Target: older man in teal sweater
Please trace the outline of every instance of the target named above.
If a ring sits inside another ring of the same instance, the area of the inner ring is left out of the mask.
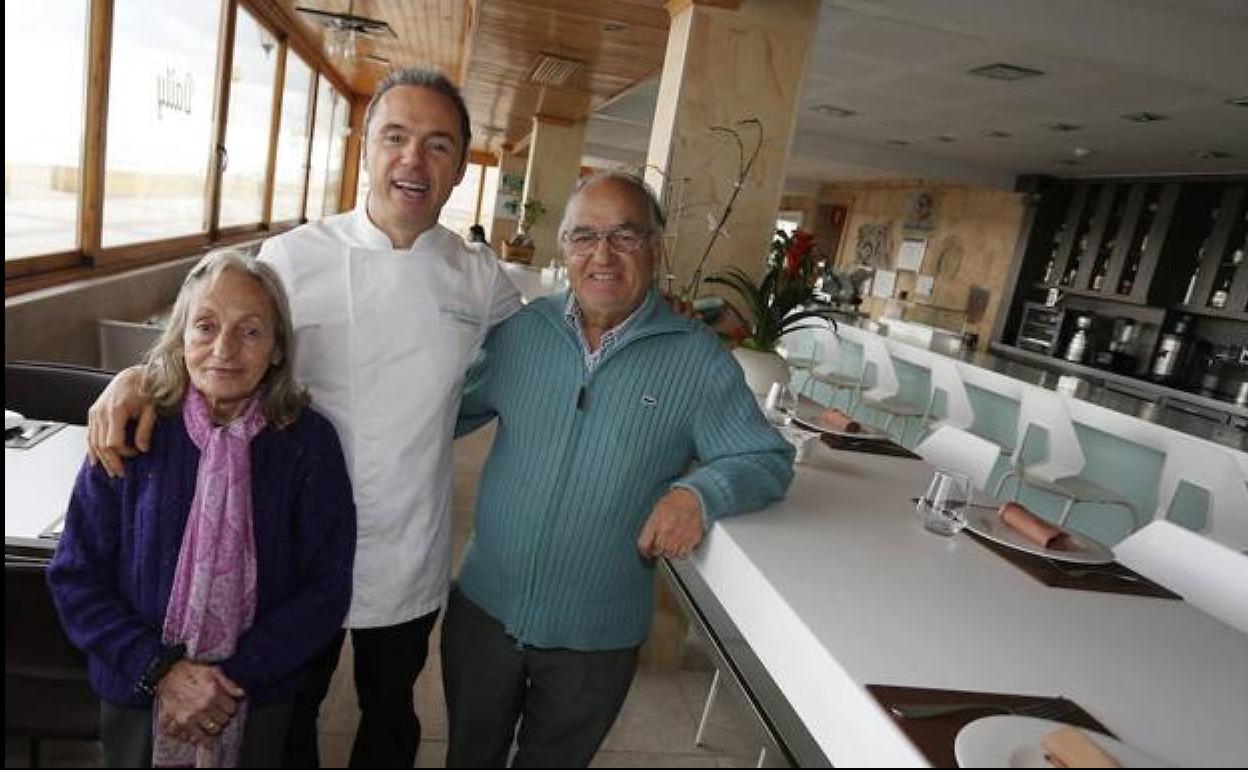
[[[651,619],[654,558],[686,557],[715,519],[762,508],[783,496],[792,478],[793,448],[765,421],[733,358],[704,325],[673,313],[651,286],[661,247],[662,215],[649,189],[635,177],[612,173],[587,178],[570,200],[559,232],[572,292],[540,299],[492,331],[465,388],[459,434],[498,417],[497,435],[480,480],[474,530],[448,607],[442,645],[450,734],[447,766],[502,766],[516,736],[516,767],[586,766],[623,705]]]

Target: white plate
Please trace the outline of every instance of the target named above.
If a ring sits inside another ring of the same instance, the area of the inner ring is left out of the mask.
[[[976,720],[963,727],[956,736],[954,750],[959,767],[968,768],[1008,767],[1013,768],[1043,768],[1054,767],[1045,758],[1041,740],[1044,735],[1066,725],[1060,722],[1023,716],[992,716]],[[1077,728],[1115,758],[1123,767],[1134,768],[1168,767],[1165,763],[1116,739],[1094,731]]]
[[[1108,564],[1114,562],[1114,555],[1108,548],[1096,541],[1073,530],[1066,530],[1073,548],[1069,550],[1054,550],[1035,543],[1003,522],[995,509],[967,507],[964,511],[967,522],[967,528],[988,539],[1011,548],[1042,556],[1051,560],[1085,564]]]
[[[879,430],[868,424],[860,422],[860,432],[850,432],[833,429],[820,425],[816,420],[818,412],[803,409],[799,409],[797,413],[791,417],[794,424],[806,430],[818,433],[854,439],[883,440],[891,440],[889,434]]]

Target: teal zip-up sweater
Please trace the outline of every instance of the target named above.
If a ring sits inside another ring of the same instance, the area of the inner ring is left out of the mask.
[[[636,541],[657,500],[674,485],[689,487],[700,499],[707,524],[725,516],[760,509],[782,497],[792,480],[793,448],[765,420],[734,359],[704,324],[675,315],[655,293],[590,375],[575,334],[563,318],[567,294],[545,296],[491,331],[478,362],[469,373],[456,434],[463,434],[498,416],[497,434],[478,489],[475,524],[457,583],[467,597],[499,621],[518,643],[544,648],[608,650],[640,645],[648,633],[652,609],[653,561],[641,557]]]

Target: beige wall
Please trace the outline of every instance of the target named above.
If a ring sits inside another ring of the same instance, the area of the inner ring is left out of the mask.
[[[933,296],[925,298],[915,297],[916,273],[899,272],[896,291],[907,291],[915,305],[905,307],[904,318],[957,329],[961,319],[954,313],[939,311],[939,307],[964,308],[971,285],[978,285],[991,292],[985,318],[967,330],[978,331],[983,349],[992,330],[1024,214],[1022,195],[1013,192],[911,180],[824,185],[817,196],[818,213],[825,213],[827,204],[842,203],[849,206],[848,222],[837,257],[838,270],[853,264],[860,225],[871,223],[891,223],[888,267],[893,268],[904,236],[926,237],[928,246],[920,273],[935,276]],[[911,231],[903,228],[912,194],[924,189],[936,195],[934,225],[929,231]],[[961,260],[947,259],[943,270],[937,272],[941,251],[953,244],[961,244]],[[885,300],[867,299],[862,309],[877,318],[884,312]],[[816,234],[826,232],[826,224],[815,218]]]
[[[98,330],[98,319],[141,320],[171,306],[185,275],[200,257],[193,257],[99,279],[88,280],[28,293],[5,300],[5,360],[39,360],[98,366],[100,356]]]

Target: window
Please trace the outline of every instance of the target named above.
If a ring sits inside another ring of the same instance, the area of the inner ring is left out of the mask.
[[[80,150],[83,123],[85,58],[87,35],[87,0],[76,0],[51,3],[8,0],[5,9],[5,260],[74,249],[77,244],[78,198],[81,161]]]
[[[494,209],[498,183],[498,166],[487,166],[470,162],[466,168],[463,180],[453,191],[441,213],[438,223],[466,238],[471,225],[478,222],[485,228],[487,236],[491,235]],[[479,188],[483,173],[485,187],[482,193],[480,212],[476,211]]]
[[[116,0],[114,8],[113,46],[109,97],[102,239],[105,246],[140,242],[205,231],[204,196],[211,141],[220,3],[170,3],[163,0]]]
[[[256,22],[243,8],[239,6],[236,22],[227,124],[225,137],[226,163],[222,177],[219,227],[259,223],[263,213],[263,201],[268,155],[273,93],[278,48],[276,39],[267,29]]]
[[[347,120],[347,102],[322,76],[318,81],[310,173],[309,177],[306,216],[307,220],[315,220],[338,211]]]
[[[308,110],[312,84],[312,70],[294,51],[288,51],[282,102],[275,173],[272,221],[277,222],[298,219],[301,215],[306,178],[308,137]]]
[[[778,212],[775,229],[784,231],[791,236],[797,230],[801,228],[804,216],[803,212],[799,210],[782,210]]]

